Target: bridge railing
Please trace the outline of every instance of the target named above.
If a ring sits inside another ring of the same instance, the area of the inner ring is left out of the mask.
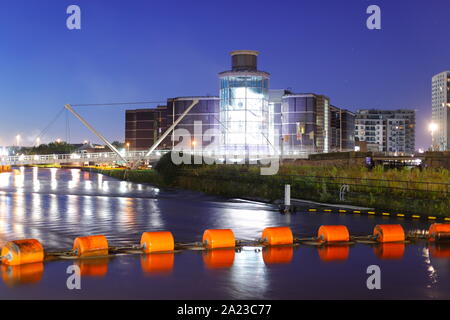
[[[82,162],[91,162],[95,161],[99,162],[104,161],[104,162],[121,161],[120,157],[115,152],[101,152],[97,153],[83,153],[61,154],[37,155],[27,155],[5,156],[0,156],[0,165],[21,165],[44,164]],[[145,151],[137,151],[123,152],[121,155],[127,160],[150,159],[157,159],[163,154],[167,152],[167,150],[158,150],[147,158]]]

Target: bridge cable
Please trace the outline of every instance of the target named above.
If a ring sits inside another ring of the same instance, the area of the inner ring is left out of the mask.
[[[64,112],[65,108],[63,107],[49,123],[39,134],[35,139],[34,141],[36,141],[44,136],[52,125],[55,123],[62,114]]]
[[[77,107],[96,106],[121,106],[130,105],[149,104],[162,104],[162,103],[166,104],[168,102],[166,101],[144,101],[142,102],[120,102],[106,103],[102,103],[82,104],[71,104],[72,106]]]

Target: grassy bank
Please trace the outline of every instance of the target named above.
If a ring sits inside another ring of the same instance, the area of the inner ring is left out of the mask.
[[[215,165],[175,166],[164,160],[154,170],[137,170],[133,171],[117,170],[104,170],[100,172],[116,178],[142,183],[149,183],[160,187],[169,186],[198,191],[229,197],[251,197],[268,199],[272,201],[283,198],[284,184],[291,184],[292,196],[294,198],[340,204],[349,204],[375,208],[379,210],[388,210],[392,212],[450,216],[450,170],[423,169],[384,170],[380,167],[370,170],[360,167],[348,168],[326,167],[303,167],[288,165],[281,167],[278,175],[268,176],[260,176],[260,169],[256,166],[228,165]],[[343,196],[340,192],[343,185],[347,185],[348,189]]]

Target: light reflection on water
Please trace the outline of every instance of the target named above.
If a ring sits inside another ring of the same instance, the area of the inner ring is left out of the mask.
[[[74,262],[81,267],[83,281],[82,298],[202,298],[206,299],[267,298],[450,298],[450,249],[446,247],[429,247],[423,243],[415,245],[382,245],[373,247],[362,245],[319,248],[304,246],[294,248],[284,247],[260,250],[246,246],[239,252],[224,250],[209,252],[186,252],[162,255],[119,257],[104,260],[60,261],[17,267],[1,267],[0,298],[62,298],[81,297],[65,288],[66,278],[65,268]],[[292,215],[280,215],[270,206],[251,202],[229,201],[192,192],[175,190],[160,190],[147,185],[130,183],[75,169],[70,170],[23,168],[13,173],[0,174],[0,246],[10,239],[37,238],[50,250],[71,248],[74,237],[92,234],[105,234],[112,245],[137,244],[143,231],[171,230],[177,241],[199,241],[204,230],[211,228],[232,228],[238,239],[256,239],[265,227],[289,225],[297,236],[313,236],[321,224],[343,224],[348,226],[352,234],[369,234],[377,223],[400,223],[392,218],[354,215],[299,213]],[[383,290],[377,292],[366,289],[366,269],[371,263],[381,266]],[[406,230],[424,231],[430,226],[426,221],[401,221]]]

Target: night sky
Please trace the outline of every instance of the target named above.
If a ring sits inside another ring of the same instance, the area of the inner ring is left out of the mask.
[[[332,104],[355,111],[364,108],[404,108],[417,109],[417,147],[427,147],[430,139],[426,128],[431,117],[431,77],[435,74],[450,69],[450,1],[446,0],[373,0],[299,0],[295,1],[235,0],[220,1],[90,0],[0,0],[0,145],[13,145],[17,133],[22,135],[24,144],[30,144],[67,102],[74,104],[149,101],[154,104],[136,105],[131,108],[154,106],[170,97],[198,95],[218,95],[219,83],[216,73],[230,69],[229,51],[243,49],[260,50],[259,69],[271,72],[271,89],[291,88],[294,92],[313,92],[328,95]],[[110,139],[124,140],[124,106],[109,107],[77,107],[78,111]],[[58,138],[72,142],[96,139],[72,117],[68,117],[70,130],[66,130],[67,116],[63,113],[43,138],[44,142]],[[72,4],[80,5],[82,13],[82,30],[68,30],[66,26],[66,8]],[[382,13],[382,30],[368,30],[366,26],[366,8],[373,4],[380,5]]]

